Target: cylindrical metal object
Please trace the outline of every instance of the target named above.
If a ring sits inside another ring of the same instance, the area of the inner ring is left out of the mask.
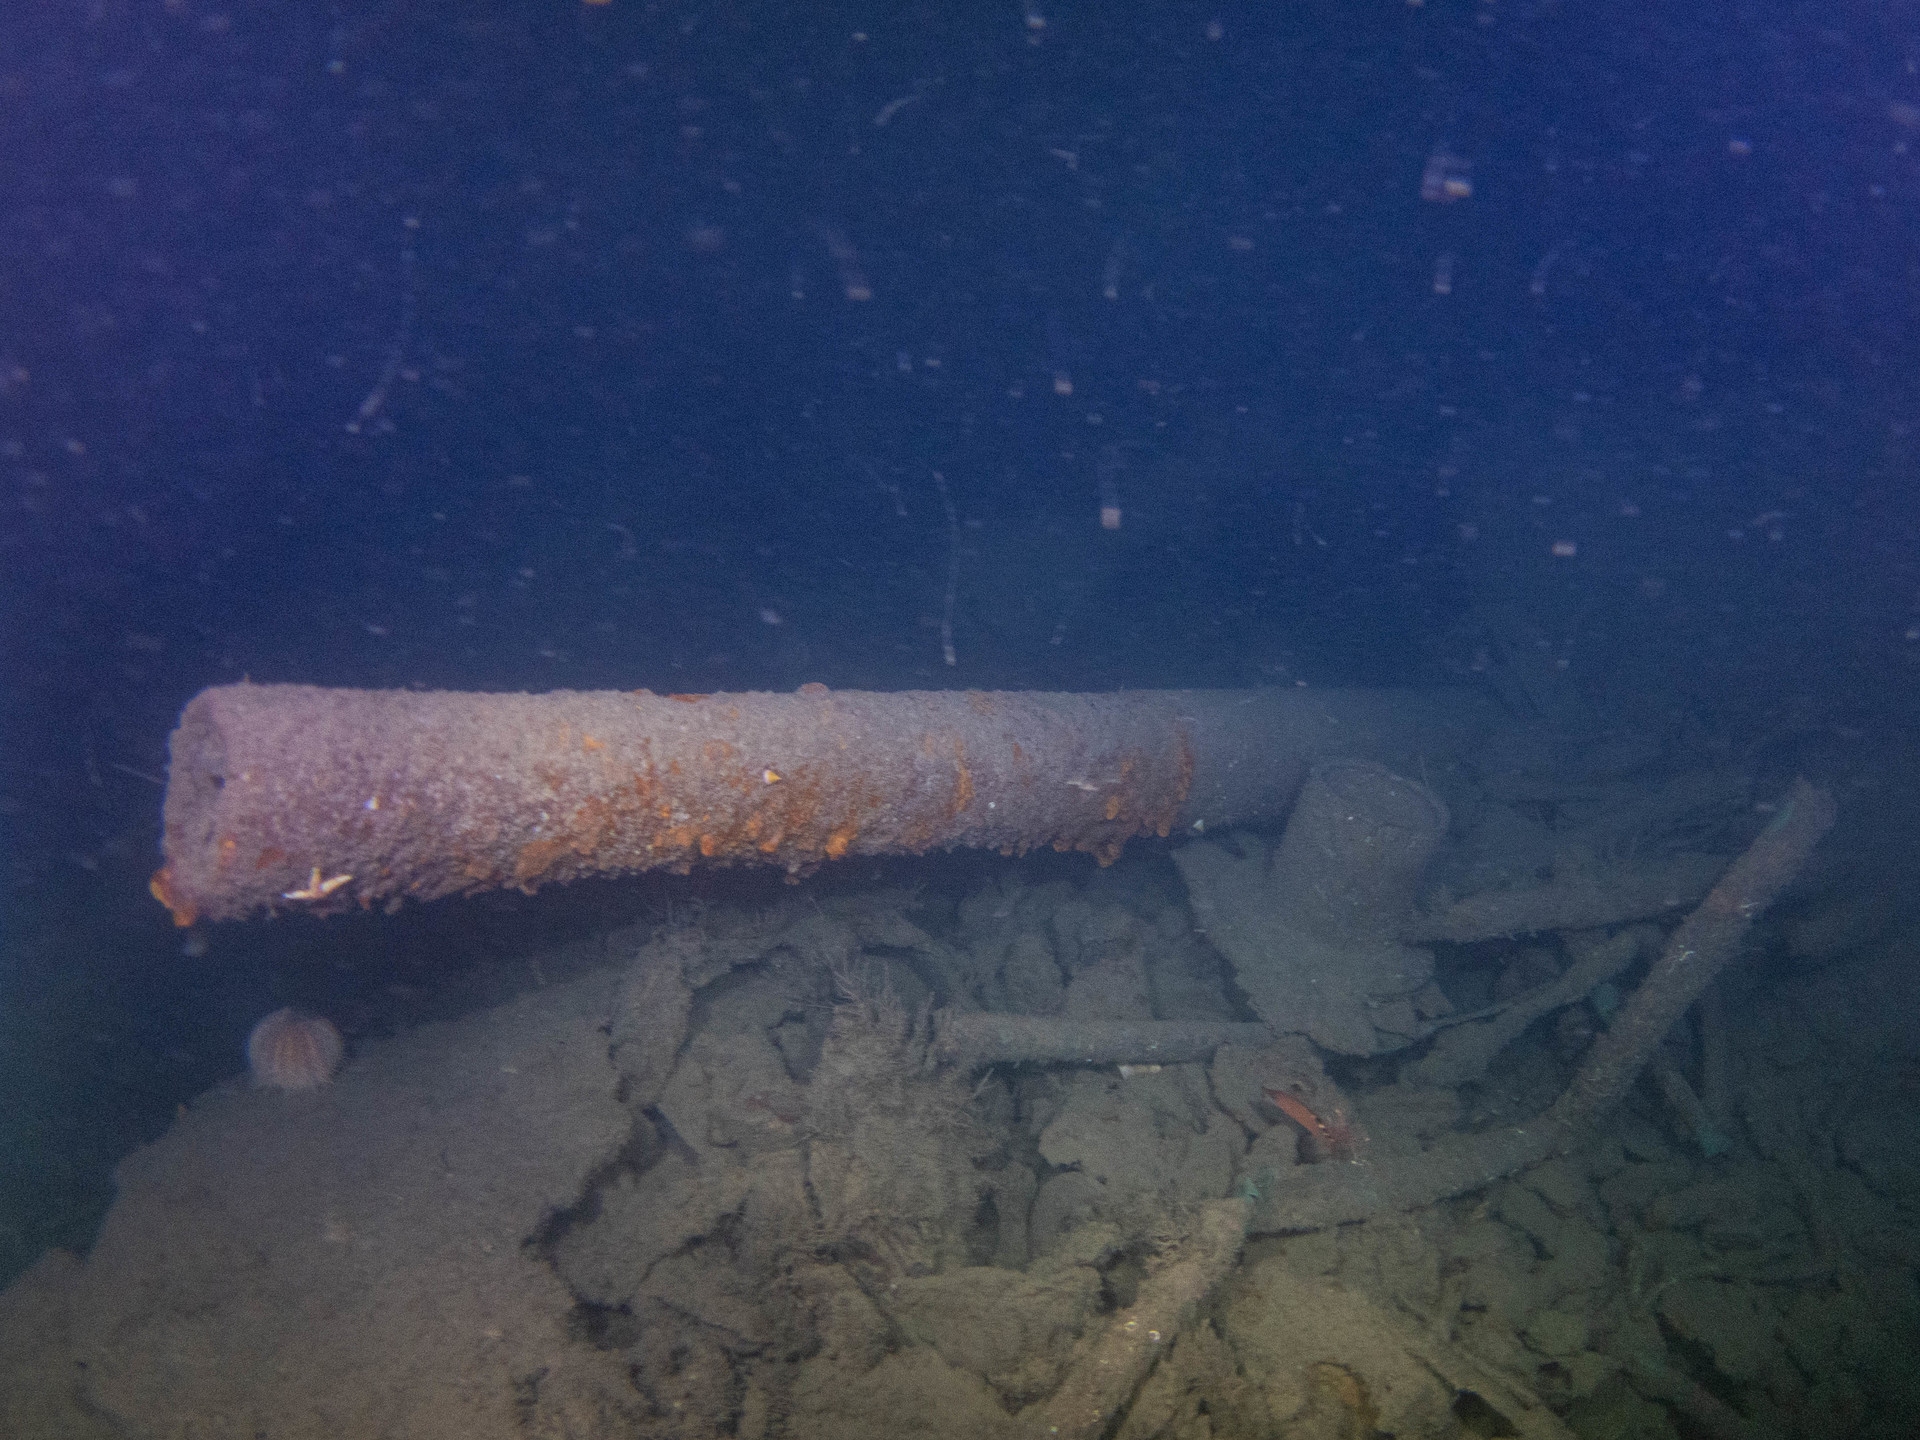
[[[973,1067],[1007,1063],[1135,1064],[1156,1065],[1209,1060],[1220,1046],[1232,1043],[1260,1049],[1273,1043],[1273,1032],[1264,1024],[1225,1022],[1135,1021],[1077,1021],[1013,1013],[943,1012],[937,1017],[931,1053],[942,1062]]]
[[[656,695],[649,692],[559,692],[542,695],[350,690],[243,684],[206,689],[188,704],[172,737],[161,868],[151,887],[181,925],[278,909],[333,913],[347,908],[662,868],[683,872],[698,864],[776,864],[798,874],[825,860],[969,846],[1019,853],[1042,844],[1113,860],[1129,838],[1282,814],[1312,762],[1339,755],[1404,761],[1419,753],[1461,755],[1495,718],[1489,703],[1468,692],[1311,691],[1127,692],[1085,695],[1012,692],[834,692],[812,684],[793,694]]]
[[[1756,918],[1795,880],[1814,848],[1836,821],[1837,808],[1830,792],[1797,777],[1769,825],[1729,867],[1701,903],[1669,937],[1638,989],[1587,1052],[1578,1073],[1547,1116],[1568,1131],[1579,1131],[1598,1120],[1625,1097],[1664,1038],[1735,953]]]

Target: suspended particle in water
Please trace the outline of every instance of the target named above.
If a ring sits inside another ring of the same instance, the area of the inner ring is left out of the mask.
[[[1451,253],[1443,253],[1436,259],[1432,285],[1433,292],[1438,295],[1446,296],[1452,294],[1454,257]]]
[[[1057,396],[1068,397],[1074,393],[1072,370],[1078,347],[1058,313],[1050,312],[1046,317],[1044,326],[1053,391]]]
[[[872,122],[876,128],[883,128],[905,107],[923,98],[923,93],[917,91],[891,100],[876,113]]]
[[[1118,475],[1124,467],[1124,456],[1117,446],[1107,445],[1102,447],[1097,469],[1099,496],[1099,517],[1101,528],[1108,530],[1118,530],[1122,523],[1122,509],[1118,485]]]
[[[871,301],[873,292],[861,268],[857,252],[842,232],[827,226],[822,233],[828,250],[838,269],[845,297],[851,301]]]
[[[1422,176],[1420,194],[1424,202],[1449,203],[1472,196],[1471,162],[1453,153],[1444,146],[1438,146],[1429,154]]]
[[[1557,250],[1550,249],[1542,257],[1535,267],[1529,282],[1530,293],[1535,296],[1542,296],[1546,293],[1548,275],[1557,255]]]

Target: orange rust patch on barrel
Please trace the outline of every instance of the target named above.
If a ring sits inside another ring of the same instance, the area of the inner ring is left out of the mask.
[[[524,886],[546,873],[570,848],[565,840],[557,838],[543,838],[522,844],[516,855],[512,878],[514,883]]]
[[[1191,747],[1184,732],[1175,731],[1170,748],[1157,750],[1136,748],[1117,756],[1104,757],[1094,768],[1110,768],[1118,777],[1101,802],[1100,819],[1053,840],[1056,849],[1090,853],[1103,868],[1118,859],[1129,837],[1147,834],[1168,835],[1190,791],[1193,766]]]
[[[836,860],[844,857],[858,832],[858,827],[850,822],[835,829],[829,837],[824,848],[825,853],[828,857]]]
[[[614,806],[605,798],[591,795],[576,808],[572,821],[571,849],[583,857],[592,856],[616,831],[618,816]]]
[[[148,888],[153,897],[171,912],[174,925],[179,928],[185,928],[192,925],[198,917],[196,907],[178,896],[175,891],[170,866],[164,866],[151,877]]]
[[[859,829],[848,817],[850,802],[844,779],[833,780],[834,792],[829,806],[821,777],[809,767],[794,767],[775,785],[768,785],[757,773],[749,777],[755,783],[739,784],[742,772],[710,776],[694,789],[671,792],[672,813],[686,818],[686,823],[661,832],[648,848],[688,848],[710,862],[757,861],[785,850],[797,860],[844,853]],[[841,832],[827,833],[826,826],[842,820]],[[668,802],[662,801],[660,819],[668,819]],[[715,796],[715,785],[733,793]]]
[[[965,811],[972,803],[975,793],[971,775],[965,761],[965,748],[964,741],[956,737],[953,743],[954,761],[957,774],[955,791],[951,811],[952,815],[956,817]]]
[[[604,742],[589,734],[582,737],[582,750],[589,752],[597,752],[606,749]]]
[[[667,700],[683,703],[697,703],[709,698],[707,694],[701,693],[671,693],[666,696]]]
[[[584,859],[592,856],[616,833],[619,816],[613,805],[603,796],[590,796],[576,807],[567,821],[563,833],[526,842],[515,855],[513,883],[526,887],[562,864],[569,853]]]
[[[1175,726],[1175,759],[1176,763],[1175,792],[1167,809],[1158,819],[1157,834],[1163,838],[1169,834],[1173,824],[1190,796],[1195,763],[1189,731],[1183,726]]]
[[[264,870],[283,863],[288,857],[284,850],[276,846],[268,846],[263,849],[257,857],[254,866],[255,871]]]
[[[664,801],[656,799],[657,788],[654,775],[650,772],[635,771],[630,773],[629,781],[635,804],[642,812],[658,809],[663,819],[668,812]]]

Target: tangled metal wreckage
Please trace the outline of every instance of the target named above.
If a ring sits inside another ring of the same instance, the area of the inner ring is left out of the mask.
[[[1017,871],[923,926],[900,895],[835,898],[606,941],[621,962],[450,1028],[369,1048],[317,1109],[251,1143],[341,1154],[323,1132],[364,1112],[371,1133],[425,1102],[390,1091],[413,1045],[473,1078],[417,1122],[450,1132],[449,1168],[496,1166],[473,1224],[500,1247],[472,1272],[376,1263],[352,1237],[445,1225],[474,1199],[454,1185],[431,1212],[320,1216],[270,1274],[193,1285],[315,1284],[302,1247],[381,1293],[380,1315],[480,1314],[503,1285],[543,1324],[445,1341],[431,1372],[393,1359],[418,1340],[395,1331],[354,1375],[355,1394],[387,1393],[417,1435],[452,1415],[468,1434],[1185,1436],[1456,1433],[1477,1406],[1483,1433],[1569,1434],[1528,1370],[1297,1260],[1313,1236],[1413,1234],[1427,1208],[1520,1174],[1565,1171],[1651,1065],[1683,1131],[1712,1144],[1712,1109],[1661,1046],[1834,821],[1832,799],[1803,780],[1757,808],[1739,780],[1713,772],[1607,787],[1645,759],[1522,733],[1487,700],[1462,692],[861,693],[472,695],[240,685],[204,691],[175,732],[157,895],[182,925],[270,912],[325,914],[598,874],[764,863],[801,876],[832,859],[970,848],[1085,851],[1108,865],[1134,837],[1167,837],[1185,896],[1093,902],[1065,882],[1027,885]],[[1475,1123],[1456,1100],[1537,1019],[1595,1012],[1636,973],[1639,984],[1584,1034],[1535,1112]],[[133,1410],[140,1385],[168,1384],[180,1409],[214,1410],[215,1377],[127,1358],[182,1345],[179,1321],[146,1316],[93,1371],[94,1405]],[[1436,979],[1436,948],[1544,936],[1562,960],[1468,1009]],[[225,1399],[258,1423],[321,1410],[337,1386],[310,1338],[261,1358],[283,1392]],[[1647,1353],[1605,1361],[1703,1430],[1740,1433],[1733,1409]],[[1537,815],[1575,792],[1584,826],[1542,863]],[[257,1124],[241,1094],[184,1120],[212,1137]],[[102,1252],[138,1271],[130,1220],[102,1238]],[[258,1314],[259,1295],[199,1296],[197,1326],[211,1309]],[[124,1210],[161,1177],[178,1159],[131,1167]]]

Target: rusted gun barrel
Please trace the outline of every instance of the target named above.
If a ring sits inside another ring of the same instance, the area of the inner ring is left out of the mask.
[[[150,887],[180,925],[276,910],[337,911],[509,887],[525,890],[578,877],[751,862],[802,874],[826,860],[980,846],[1015,855],[1044,844],[1112,861],[1131,837],[1224,825],[1282,814],[1312,762],[1344,755],[1407,764],[1464,754],[1497,717],[1490,703],[1470,692],[1298,690],[1117,692],[836,692],[811,684],[794,694],[657,695],[646,691],[509,694],[356,690],[244,684],[206,689],[188,704],[172,737],[161,868]]]

